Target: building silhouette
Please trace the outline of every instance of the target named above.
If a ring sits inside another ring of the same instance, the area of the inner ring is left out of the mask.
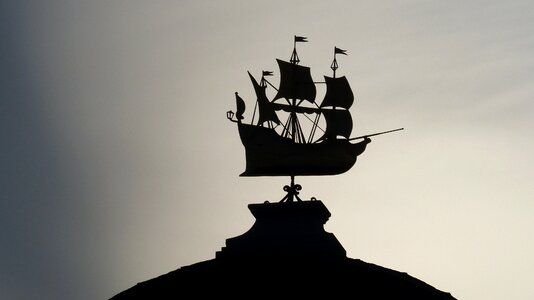
[[[111,300],[139,299],[183,299],[188,298],[201,299],[205,297],[239,299],[269,298],[274,299],[302,299],[306,297],[332,299],[338,298],[367,299],[446,299],[451,300],[456,299],[449,293],[441,291],[422,281],[407,274],[346,256],[346,251],[333,234],[324,230],[324,226],[331,214],[320,200],[307,200],[286,202],[249,204],[249,209],[256,219],[252,227],[241,235],[226,240],[226,245],[216,253],[213,259],[182,267],[163,275],[137,284],[112,297]]]

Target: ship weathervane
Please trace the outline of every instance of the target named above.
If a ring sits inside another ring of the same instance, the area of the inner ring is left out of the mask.
[[[355,137],[350,137],[353,127],[352,117],[349,110],[354,102],[354,95],[346,76],[336,77],[338,66],[336,54],[347,55],[345,50],[334,46],[334,56],[331,66],[333,77],[324,76],[324,82],[313,82],[310,67],[299,65],[300,61],[296,49],[297,42],[307,42],[307,37],[295,36],[293,51],[289,62],[277,59],[280,72],[280,82],[278,88],[271,84],[265,77],[273,75],[272,71],[263,71],[260,83],[248,72],[257,98],[250,124],[243,122],[246,104],[236,91],[235,95],[237,108],[236,112],[228,111],[227,118],[237,124],[241,140],[245,148],[246,164],[245,171],[239,176],[291,176],[291,185],[283,187],[287,194],[281,201],[291,202],[295,200],[301,201],[298,196],[301,186],[294,183],[294,176],[307,176],[336,175],[346,172],[354,166],[358,156],[362,154],[371,141],[370,137],[401,130],[401,128]],[[326,92],[320,105],[316,101],[316,84],[326,84]],[[271,101],[267,96],[266,90],[269,86],[276,90],[276,94]],[[306,128],[301,125],[300,119],[310,121]],[[284,123],[280,119],[281,115],[286,117]],[[322,131],[322,135],[316,135],[318,129]],[[310,129],[305,132],[304,128]]]

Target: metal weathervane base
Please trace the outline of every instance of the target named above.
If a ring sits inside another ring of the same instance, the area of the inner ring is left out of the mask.
[[[286,196],[284,196],[284,198],[279,202],[294,202],[295,200],[301,202],[299,201],[303,201],[298,196],[299,192],[302,188],[303,187],[299,184],[295,184],[294,181],[294,176],[291,176],[291,181],[290,185],[285,185],[283,189],[283,190],[287,192]]]

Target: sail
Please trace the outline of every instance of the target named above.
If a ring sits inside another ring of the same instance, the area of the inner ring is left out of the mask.
[[[321,108],[326,107],[339,107],[349,109],[352,105],[354,101],[354,96],[350,86],[345,76],[337,78],[335,78],[324,76],[327,87],[327,90],[324,99],[321,104]]]
[[[351,133],[353,124],[351,115],[348,110],[337,110],[323,109],[322,112],[325,118],[326,124],[325,135],[320,139],[335,139],[339,135],[344,137],[348,139]]]
[[[236,108],[237,106],[236,113],[236,117],[238,120],[242,120],[244,118],[243,115],[246,106],[244,100],[239,96],[237,92],[235,93],[236,99]]]
[[[258,123],[260,125],[267,121],[274,121],[277,125],[281,123],[266,95],[266,87],[260,86],[253,76],[248,72],[250,78],[253,84],[256,93],[258,106],[258,112],[259,116]]]
[[[274,99],[275,100],[282,98],[291,99],[307,100],[312,103],[314,103],[316,95],[316,88],[311,76],[311,72],[309,67],[302,66],[277,59],[281,75],[278,92]]]

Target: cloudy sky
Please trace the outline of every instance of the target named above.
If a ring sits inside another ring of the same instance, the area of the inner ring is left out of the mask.
[[[302,198],[316,197],[325,203],[332,215],[325,228],[336,235],[349,256],[407,273],[462,300],[534,299],[534,186],[532,182],[534,143],[534,5],[532,1],[190,1],[3,1],[0,5],[0,219],[0,294],[3,299],[106,299],[140,282],[196,262],[212,259],[228,238],[244,233],[254,222],[246,204],[281,200],[288,177],[239,178],[245,166],[244,151],[235,124],[227,121],[224,112],[234,108],[236,90],[249,104],[245,117],[250,118],[255,96],[246,71],[258,76],[262,70],[278,71],[275,58],[290,59],[294,34],[308,37],[309,43],[298,44],[301,63],[311,67],[314,80],[330,74],[333,46],[347,50],[347,56],[338,57],[338,75],[346,75],[355,93],[353,136],[400,127],[406,130],[375,138],[353,168],[344,175],[296,178],[303,185]]]

